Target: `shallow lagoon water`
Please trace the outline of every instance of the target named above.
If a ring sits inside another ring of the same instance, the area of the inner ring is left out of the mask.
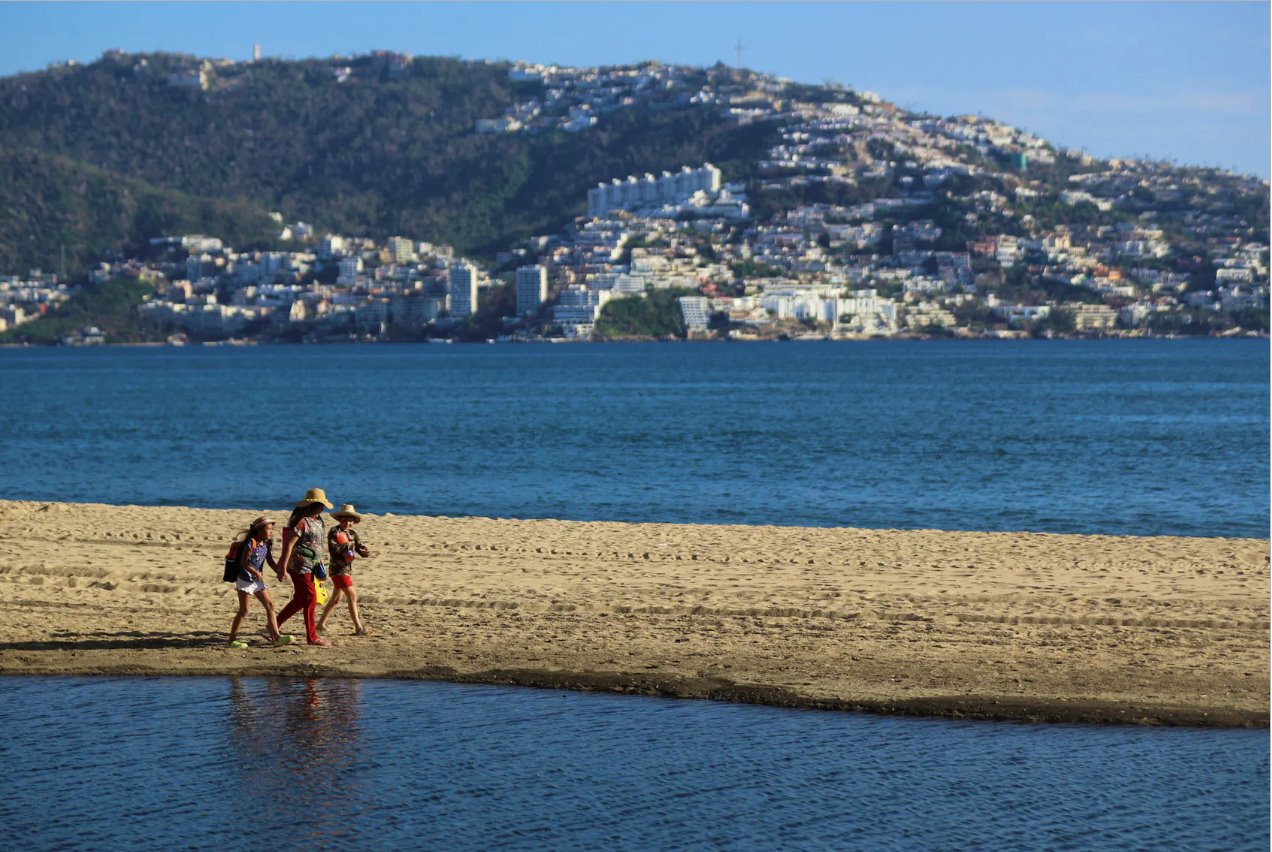
[[[891,718],[690,701],[421,682],[258,678],[8,678],[0,695],[0,717],[24,735],[3,740],[0,757],[12,783],[0,803],[0,827],[10,848],[585,848],[1266,849],[1269,841],[1269,745],[1267,731],[1027,725]]]

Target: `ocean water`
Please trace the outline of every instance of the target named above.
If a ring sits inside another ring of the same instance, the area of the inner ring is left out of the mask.
[[[756,345],[392,346],[0,350],[0,464],[5,498],[283,510],[313,485],[370,513],[1135,534],[1267,536],[1269,515],[1269,349],[1266,341],[1141,341],[793,343]],[[655,699],[393,681],[8,677],[0,681],[0,762],[11,782],[0,806],[4,845],[24,849],[316,848],[522,848],[1267,849],[1270,753],[1267,731],[1155,730],[914,720]]]
[[[1267,731],[1013,725],[873,717],[686,701],[399,681],[193,678],[7,678],[0,693],[0,718],[10,723],[0,754],[10,784],[0,802],[0,826],[7,848],[22,849],[714,848],[881,849],[1267,849],[1269,841],[1269,744]]]
[[[1145,340],[1123,341],[941,342],[444,346],[308,346],[0,350],[0,470],[5,470],[5,498],[280,510],[313,486],[371,513],[607,520],[1263,537],[1269,526],[1269,348],[1267,340]]]

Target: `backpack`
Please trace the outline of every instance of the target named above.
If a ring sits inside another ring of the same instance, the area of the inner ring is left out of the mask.
[[[230,545],[229,549],[224,559],[224,565],[223,582],[236,582],[240,569],[240,561],[241,549],[245,542],[244,538],[236,538]]]

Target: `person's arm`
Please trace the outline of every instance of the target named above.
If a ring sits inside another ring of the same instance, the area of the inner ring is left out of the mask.
[[[280,582],[283,578],[298,536],[294,530],[289,534],[288,530],[284,529],[284,542],[280,556],[275,566],[275,571]]]
[[[263,578],[259,571],[250,564],[250,561],[253,550],[254,539],[249,536],[243,543],[240,548],[239,557],[239,562],[241,569],[245,571],[257,582],[264,582]]]
[[[278,565],[275,561],[272,551],[273,540],[269,539],[266,543],[267,550],[266,553],[266,559],[269,566],[277,572],[278,568]]]

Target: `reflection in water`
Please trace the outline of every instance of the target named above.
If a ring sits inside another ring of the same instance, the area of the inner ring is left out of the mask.
[[[306,833],[327,837],[339,836],[349,819],[357,813],[363,797],[358,780],[350,774],[360,751],[359,711],[362,699],[361,680],[282,679],[230,678],[231,727],[230,740],[236,756],[242,789],[260,792],[261,818],[283,825],[303,819]]]
[[[0,838],[12,849],[412,848],[425,844],[470,848],[509,846],[631,848],[735,847],[862,848],[1268,848],[1269,746],[1267,732],[1012,725],[886,718],[697,702],[415,682],[268,678],[10,678],[0,687],[0,717],[23,736],[0,738],[0,764],[13,781],[0,799]]]

